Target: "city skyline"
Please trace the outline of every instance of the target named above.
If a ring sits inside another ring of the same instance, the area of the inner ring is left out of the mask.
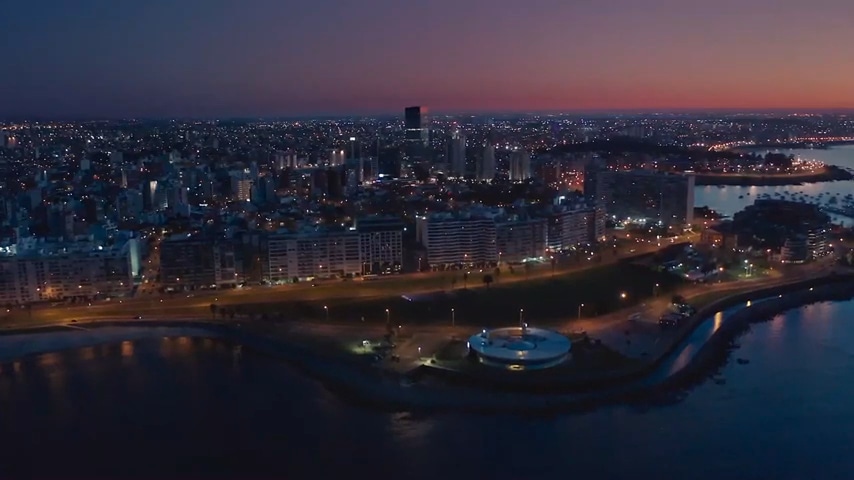
[[[324,0],[304,4],[258,0],[242,3],[188,0],[178,6],[159,0],[136,5],[90,0],[72,4],[48,0],[9,7],[0,23],[8,48],[3,59],[8,73],[0,81],[5,97],[1,117],[252,117],[378,114],[398,113],[402,105],[428,105],[433,112],[546,111],[836,110],[854,109],[854,93],[844,82],[854,71],[836,60],[840,47],[854,40],[846,20],[854,15],[854,4],[837,0],[804,2],[760,0],[747,5],[731,0],[690,5],[672,0],[654,0],[641,6],[627,0],[572,3],[544,0],[522,5],[504,1],[434,2],[422,5],[376,0],[354,3]]]

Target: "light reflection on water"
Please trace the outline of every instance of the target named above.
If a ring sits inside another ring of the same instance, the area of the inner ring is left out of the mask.
[[[663,406],[604,407],[588,413],[546,416],[385,413],[343,403],[336,395],[275,360],[243,348],[236,363],[234,344],[210,339],[156,339],[117,344],[85,354],[79,349],[32,357],[0,367],[0,433],[15,442],[5,442],[0,457],[4,473],[25,471],[29,476],[65,476],[79,472],[115,476],[122,473],[156,477],[225,475],[230,477],[339,478],[369,472],[372,477],[529,479],[554,478],[557,471],[587,478],[850,478],[854,465],[849,453],[854,444],[854,430],[839,427],[854,424],[854,406],[850,401],[854,364],[854,302],[818,304],[777,316],[771,321],[753,326],[734,355],[751,361],[744,365],[731,362],[722,371],[726,384],[703,383],[679,402]],[[723,315],[714,317],[698,339],[720,328]],[[63,388],[58,388],[52,375],[61,374]],[[43,461],[45,452],[51,452],[51,462]]]
[[[698,186],[695,190],[695,207],[707,206],[725,215],[732,215],[746,206],[752,204],[755,199],[764,194],[770,195],[774,198],[781,198],[775,194],[794,193],[816,196],[822,193],[838,196],[840,200],[847,194],[854,192],[854,181],[837,181],[798,185],[757,187],[727,186],[723,187],[713,186]],[[792,149],[774,150],[782,153],[794,155],[809,159],[816,159],[832,165],[850,168],[854,168],[854,145],[844,145],[823,150],[815,149]],[[850,226],[854,220],[843,217],[835,217],[836,222],[841,220]]]

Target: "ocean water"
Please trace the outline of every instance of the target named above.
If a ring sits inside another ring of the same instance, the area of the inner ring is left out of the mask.
[[[793,192],[816,196],[820,193],[839,195],[839,201],[847,194],[854,193],[854,181],[828,182],[812,183],[801,185],[756,187],[732,186],[719,187],[715,186],[697,186],[695,192],[695,207],[707,206],[725,215],[732,215],[751,203],[762,194],[774,195],[778,193]],[[778,153],[791,154],[806,159],[815,159],[829,164],[847,168],[854,168],[854,145],[842,145],[823,149],[787,149],[771,150]],[[844,223],[849,226],[854,223],[854,219],[843,219]],[[763,154],[769,150],[754,150]]]
[[[730,361],[718,374],[726,383],[708,382],[691,389],[675,403],[606,406],[584,413],[549,415],[426,414],[390,413],[352,405],[280,361],[220,340],[184,337],[139,339],[32,356],[0,365],[0,478],[26,477],[267,478],[487,478],[491,479],[596,478],[789,479],[854,477],[854,402],[854,302],[817,304],[794,310],[752,327],[739,341]]]

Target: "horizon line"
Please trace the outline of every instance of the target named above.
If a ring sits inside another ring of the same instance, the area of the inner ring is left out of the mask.
[[[702,108],[614,108],[592,109],[550,109],[528,110],[523,109],[491,110],[457,110],[447,109],[431,111],[429,105],[408,105],[425,107],[429,116],[469,116],[473,117],[518,115],[519,116],[546,115],[554,116],[659,115],[711,115],[718,114],[741,115],[768,114],[790,115],[797,114],[811,115],[822,114],[847,114],[854,113],[854,107],[828,108],[824,107],[806,108],[783,107],[749,108]],[[60,121],[83,122],[136,121],[208,121],[265,120],[336,119],[402,117],[404,107],[400,107],[400,112],[385,111],[373,112],[366,111],[345,113],[325,112],[298,114],[268,114],[264,115],[250,114],[194,115],[3,115],[0,122],[42,122]]]

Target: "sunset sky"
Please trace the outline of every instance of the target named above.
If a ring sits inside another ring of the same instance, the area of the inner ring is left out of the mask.
[[[4,3],[0,17],[3,72],[0,76],[0,116],[212,116],[400,113],[404,105],[423,104],[435,111],[561,110],[640,109],[854,109],[854,1],[850,0],[408,0],[30,0]]]

